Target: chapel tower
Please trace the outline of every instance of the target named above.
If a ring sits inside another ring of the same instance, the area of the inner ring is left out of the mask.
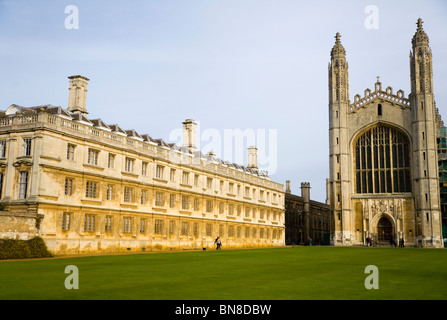
[[[417,30],[412,40],[412,50],[410,53],[410,63],[411,93],[409,97],[412,110],[413,148],[413,161],[414,163],[412,172],[415,190],[415,200],[418,204],[416,215],[417,222],[421,227],[421,241],[422,246],[431,246],[434,239],[440,237],[441,219],[439,192],[437,146],[437,132],[435,106],[433,87],[432,53],[429,44],[429,39],[422,26],[423,21],[418,18],[417,25]]]
[[[332,236],[343,241],[346,237],[345,231],[349,229],[350,195],[350,182],[348,169],[350,160],[348,146],[348,132],[347,121],[349,105],[349,83],[348,64],[346,58],[346,52],[340,40],[340,35],[338,32],[335,37],[336,41],[331,51],[331,61],[329,64],[329,139],[330,177],[329,181],[330,195],[329,201],[331,206],[331,227],[334,232]]]
[[[337,33],[335,44],[332,49],[328,72],[329,86],[329,177],[327,182],[328,202],[331,209],[331,244],[338,246],[365,245],[367,239],[372,239],[374,244],[383,245],[397,244],[403,240],[407,246],[428,247],[442,247],[442,222],[440,206],[437,131],[438,115],[436,111],[434,98],[432,56],[428,37],[422,27],[422,19],[417,21],[417,30],[413,37],[410,59],[411,92],[407,97],[402,89],[395,92],[391,86],[383,86],[378,76],[373,88],[365,88],[363,96],[356,94],[351,103],[349,96],[348,64],[346,58],[346,52]]]

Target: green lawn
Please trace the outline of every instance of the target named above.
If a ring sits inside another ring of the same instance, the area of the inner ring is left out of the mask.
[[[132,254],[20,261],[0,261],[0,299],[114,299],[201,300],[253,300],[342,299],[447,299],[447,250],[441,249],[389,248],[291,247],[274,249],[235,250]],[[79,271],[79,289],[66,290],[64,283],[67,276],[64,272],[67,265],[76,265]],[[364,283],[367,276],[364,271],[367,265],[376,265],[379,271],[379,289],[366,290]]]

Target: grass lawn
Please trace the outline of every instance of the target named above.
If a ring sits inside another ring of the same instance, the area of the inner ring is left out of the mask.
[[[306,247],[298,246],[272,249],[235,250],[132,254],[18,261],[0,261],[0,299],[46,299],[99,299],[140,300],[145,299],[168,300],[251,300],[360,299],[424,299],[447,299],[447,250],[442,249]],[[377,266],[379,273],[379,289],[366,290],[364,283],[366,278],[365,269],[369,264]],[[64,272],[67,265],[75,265],[79,271],[79,289],[66,290],[64,283],[69,275]]]

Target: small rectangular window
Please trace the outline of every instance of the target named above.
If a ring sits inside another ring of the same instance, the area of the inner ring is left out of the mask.
[[[23,138],[22,149],[22,156],[30,156],[31,154],[31,139],[29,138],[25,138],[24,140]]]
[[[27,171],[21,171],[19,175],[19,190],[18,199],[23,200],[27,198],[28,184],[28,180],[29,172]]]
[[[115,155],[113,154],[109,154],[108,157],[108,168],[109,168],[113,169],[114,167],[115,159]]]
[[[170,208],[174,208],[175,206],[175,196],[174,194],[170,194],[169,201],[169,206]]]
[[[146,219],[144,218],[140,218],[140,233],[145,233],[146,231]]]
[[[88,164],[97,165],[98,165],[98,160],[99,152],[98,150],[90,149],[88,151],[88,158],[87,160]]]
[[[71,218],[71,213],[63,213],[62,222],[62,230],[64,231],[68,231],[70,230]]]
[[[157,165],[156,168],[156,178],[163,179],[163,175],[164,167],[160,165]]]
[[[86,214],[85,216],[84,223],[84,231],[89,232],[95,231],[95,227],[96,217],[95,215]]]
[[[199,209],[199,203],[198,198],[194,198],[194,204],[193,202],[194,210],[194,211],[198,211]]]
[[[0,158],[5,158],[6,156],[6,141],[4,140],[2,141],[0,141]]]
[[[147,190],[141,190],[141,197],[140,202],[142,205],[146,204],[147,200]]]
[[[148,163],[146,162],[142,162],[142,175],[144,176],[148,175],[147,174]]]
[[[189,183],[189,172],[185,172],[184,170],[182,177],[182,183],[186,185],[190,184]]]
[[[170,235],[174,234],[174,232],[175,222],[172,220],[170,220],[169,223],[169,233]]]
[[[73,191],[73,179],[69,178],[66,178],[65,181],[65,195],[71,196]]]
[[[105,232],[112,232],[112,216],[106,216],[105,219]]]
[[[155,201],[155,205],[158,206],[163,206],[164,202],[163,197],[163,193],[159,192],[156,192]]]
[[[182,196],[182,209],[185,210],[189,210],[189,197],[187,196]]]
[[[130,217],[123,217],[123,221],[122,230],[123,233],[131,233],[132,231],[132,218]]]
[[[213,179],[211,178],[207,178],[207,187],[208,189],[212,189],[212,183]]]
[[[212,212],[213,210],[213,204],[212,200],[206,200],[206,212]]]
[[[162,234],[163,232],[163,220],[156,219],[154,223],[154,233],[157,234]]]
[[[106,200],[112,200],[113,198],[113,185],[107,185],[106,196]]]
[[[188,235],[188,231],[189,223],[187,222],[182,222],[181,227],[181,235]]]
[[[2,198],[3,190],[3,186],[4,174],[2,173],[0,173],[0,199]]]
[[[126,172],[130,172],[132,173],[134,171],[135,159],[130,158],[126,157],[125,160],[125,170]]]
[[[200,175],[196,174],[194,176],[194,186],[199,186],[199,176]]]
[[[124,190],[124,202],[131,203],[133,202],[133,189],[129,187],[125,187]]]
[[[206,225],[206,236],[211,236],[212,234],[212,224],[208,223]]]
[[[87,181],[86,184],[86,197],[89,198],[96,198],[97,196],[97,184],[98,183],[94,182]]]
[[[74,160],[75,145],[71,144],[68,144],[67,147],[67,160]]]

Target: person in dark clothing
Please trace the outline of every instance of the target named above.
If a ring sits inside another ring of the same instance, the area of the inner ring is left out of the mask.
[[[216,246],[216,250],[221,250],[222,242],[221,243],[221,238],[218,236],[215,241]]]

